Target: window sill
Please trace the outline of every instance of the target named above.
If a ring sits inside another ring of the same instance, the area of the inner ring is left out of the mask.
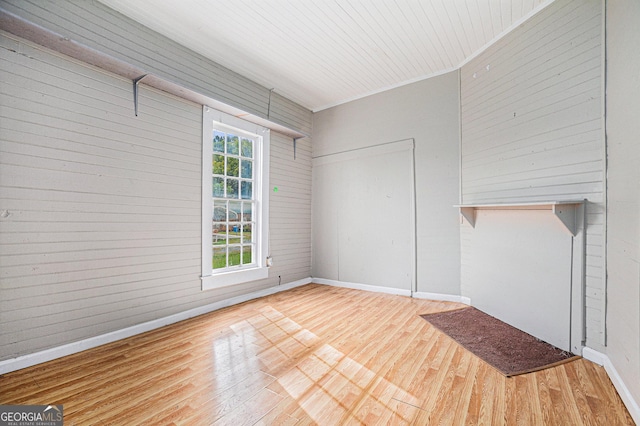
[[[268,278],[268,267],[257,267],[254,268],[222,273],[201,277],[202,283],[202,290],[210,290],[258,280]]]

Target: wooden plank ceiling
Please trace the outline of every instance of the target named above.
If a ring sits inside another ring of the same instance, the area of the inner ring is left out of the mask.
[[[237,72],[314,111],[457,69],[467,61],[552,2],[553,0],[195,0],[99,0],[104,4],[183,45]]]

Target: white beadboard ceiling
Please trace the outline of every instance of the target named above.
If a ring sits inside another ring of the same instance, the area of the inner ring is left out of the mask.
[[[314,111],[454,70],[552,2],[554,0],[99,0],[104,4],[206,57]]]

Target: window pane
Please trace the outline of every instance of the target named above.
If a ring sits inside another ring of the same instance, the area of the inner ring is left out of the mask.
[[[229,225],[228,242],[228,244],[240,244],[241,242],[241,225],[239,224],[232,224],[234,225]]]
[[[253,220],[253,214],[252,216],[253,210],[253,203],[245,202],[243,208],[243,221],[248,222],[252,222]]]
[[[221,132],[215,131],[214,130],[213,147],[213,151],[216,152],[222,152],[222,154],[225,150],[225,134]]]
[[[227,202],[222,200],[214,200],[213,219],[214,221],[218,222],[222,222],[227,220],[227,214],[226,216],[227,208]]]
[[[224,175],[224,159],[225,159],[224,155],[216,154],[214,154],[212,163],[213,167],[212,168],[213,174]]]
[[[213,222],[227,222],[227,201],[213,200]]]
[[[226,185],[227,193],[227,198],[237,199],[238,197],[238,182],[240,182],[236,179],[227,179],[227,187]]]
[[[239,158],[227,157],[227,168],[226,175],[229,176],[238,177],[239,175]]]
[[[252,172],[253,161],[243,159],[241,163],[241,177],[244,178],[250,179],[253,177]]]
[[[224,223],[213,223],[212,228],[212,241],[214,246],[227,245],[227,231],[226,233],[227,225]]]
[[[252,257],[253,247],[251,246],[244,246],[242,250],[242,255],[243,253],[242,260],[242,264],[248,264],[252,263]]]
[[[252,182],[242,181],[241,184],[241,198],[244,199],[252,199]]]
[[[212,265],[214,270],[226,267],[226,246],[218,247],[213,246],[213,254]]]
[[[211,235],[214,246],[218,246],[227,244],[227,234],[226,230],[228,226],[222,223],[214,223],[212,227],[213,229]]]
[[[227,153],[230,154],[235,155],[239,155],[239,137],[235,135],[227,135]]]
[[[241,202],[237,201],[230,201],[229,204],[229,221],[232,222],[237,222],[241,220],[242,216]]]
[[[241,156],[246,157],[253,158],[253,141],[248,139],[243,138],[241,147],[242,151]]]
[[[229,250],[228,263],[229,266],[233,266],[240,265],[241,263],[241,247],[237,246],[231,246],[227,249]]]
[[[218,177],[213,177],[213,191],[212,196],[215,197],[224,197],[224,178]]]
[[[252,233],[253,225],[251,224],[244,224],[242,228],[243,231],[242,236],[242,243],[246,244],[249,243],[254,242],[252,238],[253,232]]]

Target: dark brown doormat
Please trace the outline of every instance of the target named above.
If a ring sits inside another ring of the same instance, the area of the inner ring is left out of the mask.
[[[450,311],[420,315],[426,320],[465,348],[491,365],[508,377],[552,367],[581,357],[558,348],[497,319],[473,307],[467,307]]]

